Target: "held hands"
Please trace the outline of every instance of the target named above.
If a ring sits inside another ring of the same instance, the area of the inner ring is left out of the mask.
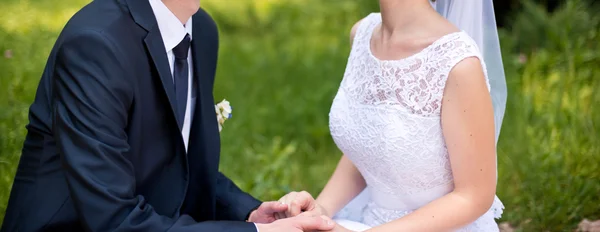
[[[280,202],[287,206],[287,210],[276,214],[276,218],[280,219],[298,216],[298,215],[302,214],[306,214],[310,215],[317,216],[323,215],[328,216],[326,210],[318,204],[311,194],[305,191],[299,192],[291,192],[281,198],[279,201]]]
[[[332,220],[325,216],[321,216],[320,214],[305,214],[295,217],[278,220],[279,219],[276,215],[280,214],[285,215],[285,212],[288,211],[288,205],[278,202],[265,202],[259,206],[256,210],[251,213],[248,219],[249,222],[255,222],[260,232],[273,232],[288,231],[292,232],[309,231],[329,231],[334,229],[335,225]]]
[[[281,212],[276,214],[276,219],[291,218],[296,218],[305,216],[309,216],[316,217],[318,216],[329,219],[328,216],[330,216],[326,210],[319,204],[316,201],[311,194],[305,191],[299,192],[291,192],[279,199],[279,203],[280,202],[287,206],[287,210],[282,213]],[[334,226],[332,226],[330,230],[319,230],[317,231],[340,232],[355,232],[339,225],[333,221]]]
[[[310,231],[348,232],[353,232],[337,224],[327,216],[327,212],[316,201],[307,191],[300,192],[291,192],[283,197],[277,202],[265,202],[250,214],[248,221],[255,222],[260,232],[291,231],[291,232]]]
[[[271,223],[278,219],[276,216],[281,213],[283,213],[288,210],[288,206],[280,202],[273,201],[271,202],[265,202],[260,205],[257,209],[252,212],[248,218],[248,222],[261,223]]]
[[[332,220],[325,216],[300,215],[295,217],[278,220],[272,223],[268,224],[256,224],[260,232],[280,232],[284,231],[289,232],[318,231],[330,231],[334,229],[335,225]]]

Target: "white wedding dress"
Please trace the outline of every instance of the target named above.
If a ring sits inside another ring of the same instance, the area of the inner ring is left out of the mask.
[[[333,139],[339,148],[354,164],[366,180],[368,188],[333,218],[348,229],[359,231],[390,222],[406,215],[453,190],[453,179],[448,154],[442,133],[440,112],[445,84],[450,70],[459,62],[468,57],[481,57],[477,44],[464,32],[451,33],[441,38],[420,52],[402,60],[379,60],[371,53],[370,42],[375,27],[381,23],[381,15],[373,12],[361,22],[357,30],[343,79],[330,111],[330,128]],[[497,196],[492,207],[480,218],[459,231],[499,231],[495,220],[502,212],[503,206]]]

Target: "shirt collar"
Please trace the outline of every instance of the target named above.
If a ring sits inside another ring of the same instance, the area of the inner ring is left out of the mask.
[[[167,52],[170,51],[182,41],[186,34],[186,33],[190,35],[190,39],[192,39],[192,18],[190,17],[184,26],[179,19],[175,16],[161,0],[149,0],[151,6],[157,21],[160,32]]]

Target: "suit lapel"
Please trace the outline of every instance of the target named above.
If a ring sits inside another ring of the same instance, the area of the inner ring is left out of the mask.
[[[193,18],[193,28],[192,53],[194,72],[195,83],[197,89],[196,108],[193,118],[191,136],[197,134],[203,137],[212,135],[213,129],[218,130],[216,124],[216,114],[215,112],[212,91],[215,69],[217,55],[215,50],[217,45],[215,39],[207,29],[206,22],[203,22],[197,13]],[[202,141],[194,141],[201,143],[209,143],[205,137]],[[216,136],[218,137],[218,131]]]
[[[192,56],[195,82],[197,94],[195,110],[191,126],[189,147],[187,156],[190,172],[190,182],[209,199],[215,196],[215,188],[206,188],[210,186],[216,186],[216,173],[218,173],[220,141],[212,92],[216,64],[217,52],[217,41],[216,34],[207,27],[206,15],[202,15],[202,8],[198,14],[197,12],[193,17],[192,40]],[[197,209],[195,216],[199,218],[214,218],[214,213],[215,201],[211,202],[204,202],[204,206]]]
[[[218,166],[220,147],[220,139],[214,105],[214,100],[212,91],[217,60],[218,46],[218,39],[215,25],[201,8],[193,17],[193,29],[192,50],[194,73],[197,85],[197,91],[196,108],[193,119],[190,136],[190,153],[197,157],[189,156],[190,166],[194,161],[191,159],[201,159],[196,165],[202,165],[207,175],[218,170]]]
[[[176,115],[176,101],[174,89],[174,85],[163,41],[158,27],[154,27],[148,34],[144,41],[152,59],[155,67],[158,72],[162,85],[168,99],[170,106],[170,108],[174,116]],[[183,129],[178,125],[183,125],[183,124],[178,117],[174,117],[176,121],[180,131]]]
[[[174,85],[170,68],[163,41],[152,9],[148,1],[132,0],[125,0],[127,4],[134,21],[148,32],[144,42],[159,76],[164,91],[168,99],[172,114],[177,122],[180,132],[182,124],[176,116],[176,101],[174,89]]]

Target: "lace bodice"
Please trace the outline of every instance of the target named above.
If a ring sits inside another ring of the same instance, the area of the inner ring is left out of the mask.
[[[330,128],[333,139],[340,149],[357,167],[365,179],[371,194],[371,202],[364,216],[367,224],[381,224],[403,216],[453,190],[453,179],[448,154],[443,137],[440,118],[442,99],[446,81],[451,70],[456,64],[468,57],[480,57],[480,53],[475,42],[464,32],[452,33],[442,37],[418,53],[400,60],[379,60],[371,53],[370,42],[374,28],[381,23],[381,15],[373,12],[361,22],[356,33],[345,73],[337,94],[333,102],[330,114]],[[493,214],[498,215],[501,209],[501,202],[497,200],[490,212],[488,222],[494,226]]]

